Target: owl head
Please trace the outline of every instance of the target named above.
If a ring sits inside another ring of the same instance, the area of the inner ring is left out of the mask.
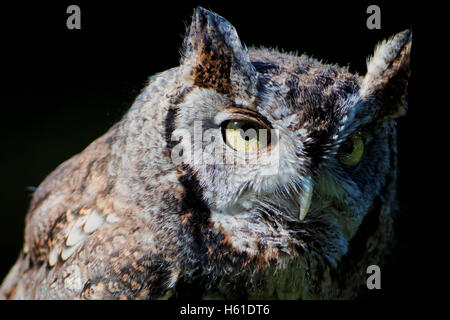
[[[316,239],[322,239],[321,250],[326,250],[330,261],[334,261],[348,250],[348,243],[353,237],[370,211],[381,206],[391,207],[395,200],[396,160],[396,139],[395,118],[405,114],[411,43],[412,36],[409,30],[400,33],[379,45],[367,64],[367,73],[363,76],[350,73],[347,69],[334,65],[326,65],[304,55],[298,56],[267,49],[246,48],[241,42],[234,27],[223,18],[202,8],[197,8],[185,38],[180,68],[185,86],[182,102],[178,106],[174,117],[172,159],[195,177],[202,200],[211,212],[214,223],[234,235],[234,245],[248,251],[257,250],[250,239],[251,235],[277,246],[293,234],[307,234]],[[308,246],[307,241],[296,238],[297,245]]]

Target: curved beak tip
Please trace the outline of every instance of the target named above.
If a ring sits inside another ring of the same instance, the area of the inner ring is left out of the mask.
[[[304,189],[300,198],[300,208],[299,217],[302,222],[305,218],[307,213],[308,213],[311,203],[314,186],[313,187],[313,182],[312,178],[309,176],[305,178],[304,187]]]

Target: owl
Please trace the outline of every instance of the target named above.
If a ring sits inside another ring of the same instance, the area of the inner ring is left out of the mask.
[[[305,55],[300,56],[263,48],[247,48],[241,42],[234,27],[219,15],[198,7],[186,32],[180,66],[152,76],[123,119],[79,154],[63,163],[47,177],[35,191],[27,214],[23,249],[0,288],[0,298],[7,299],[263,299],[352,299],[366,290],[367,266],[383,266],[395,247],[394,223],[398,209],[396,190],[397,172],[396,118],[405,114],[407,107],[407,88],[410,72],[411,30],[406,30],[379,44],[367,64],[365,76],[350,73],[347,68],[324,64]]]

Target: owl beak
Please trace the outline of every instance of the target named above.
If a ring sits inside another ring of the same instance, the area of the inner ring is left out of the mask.
[[[314,184],[312,179],[311,176],[307,176],[304,180],[303,187],[303,191],[300,197],[300,210],[299,217],[301,221],[303,221],[310,208],[312,197]]]

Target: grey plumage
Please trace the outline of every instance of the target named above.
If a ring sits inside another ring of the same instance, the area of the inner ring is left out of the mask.
[[[397,209],[396,195],[397,161],[395,118],[405,113],[411,41],[411,31],[405,31],[382,43],[368,62],[368,73],[362,77],[338,66],[325,65],[311,58],[281,53],[274,50],[247,48],[241,43],[234,28],[222,17],[198,7],[184,41],[184,51],[180,66],[153,76],[123,119],[84,151],[61,165],[35,191],[27,217],[23,252],[0,288],[0,297],[15,299],[139,299],[185,297],[187,286],[196,286],[199,298],[269,298],[292,299],[356,297],[365,283],[367,265],[382,265],[394,243],[393,223]],[[256,140],[228,141],[234,131],[228,126],[241,124],[267,129],[270,138],[266,146],[252,145],[258,150],[252,153],[238,151]],[[210,150],[205,142],[206,132],[214,136],[214,148]],[[231,155],[233,162],[219,162],[217,155]]]

